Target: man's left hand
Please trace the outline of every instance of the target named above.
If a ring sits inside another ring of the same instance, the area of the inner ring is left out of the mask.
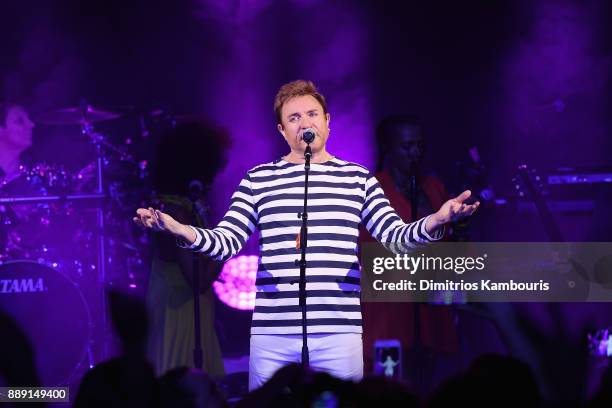
[[[427,231],[432,232],[436,230],[446,223],[453,222],[472,215],[480,205],[478,201],[473,204],[466,204],[465,202],[471,195],[470,190],[466,190],[458,196],[445,202],[439,210],[431,216],[426,227]]]

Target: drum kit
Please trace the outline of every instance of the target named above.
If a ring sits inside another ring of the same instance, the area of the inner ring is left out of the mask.
[[[42,382],[47,386],[71,384],[86,369],[110,355],[105,288],[121,286],[127,290],[137,290],[138,277],[145,276],[147,236],[131,226],[131,212],[143,202],[149,201],[152,193],[148,182],[146,161],[137,161],[124,146],[111,143],[108,137],[94,129],[94,124],[124,117],[126,113],[96,108],[83,103],[83,106],[48,112],[36,117],[36,123],[52,126],[79,126],[81,135],[95,148],[95,158],[83,168],[73,171],[61,165],[50,165],[43,163],[21,167],[17,175],[0,181],[0,310],[5,311],[25,330],[37,351],[36,358]]]

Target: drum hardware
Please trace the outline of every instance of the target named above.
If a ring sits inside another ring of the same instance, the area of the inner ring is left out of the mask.
[[[95,132],[92,123],[89,119],[93,110],[84,100],[81,105],[82,116],[80,121],[82,134],[89,137],[95,147],[96,153],[96,171],[97,175],[96,184],[96,194],[104,195],[105,188],[103,167],[105,160],[103,146],[106,146],[105,139],[100,133]],[[97,235],[97,248],[98,282],[103,288],[106,281],[106,242],[104,234],[105,222],[103,209],[99,206],[96,210],[96,226],[99,231]],[[108,328],[108,312],[107,301],[104,290],[100,296],[101,306],[101,323],[105,333],[102,348],[102,358],[105,359],[108,355],[108,335],[106,335]],[[109,120],[111,115],[108,115]],[[105,115],[98,115],[101,117]]]
[[[116,119],[122,117],[124,113],[110,110],[105,108],[91,106],[84,101],[82,105],[77,107],[71,107],[50,111],[40,114],[35,117],[35,122],[47,125],[81,125],[84,123],[91,123]]]
[[[88,120],[94,109],[84,101],[82,105],[82,117],[80,121],[81,133],[89,138],[96,151],[96,161],[95,170],[96,182],[95,193],[103,196],[108,189],[108,197],[118,203],[120,208],[124,207],[116,183],[106,183],[104,169],[110,162],[108,153],[112,154],[121,162],[126,162],[139,167],[139,174],[143,174],[146,169],[146,162],[139,163],[124,149],[109,142],[107,137],[103,134],[95,131],[93,124],[96,120]],[[98,279],[102,287],[108,282],[107,269],[107,262],[112,262],[112,258],[107,255],[106,225],[104,210],[100,205],[96,208],[97,250]],[[102,317],[101,322],[103,329],[108,330],[108,310],[106,297],[104,292],[101,297]],[[103,358],[108,357],[108,336],[105,336],[103,347]],[[96,112],[100,118],[111,112]],[[106,115],[109,119],[111,115]],[[134,276],[130,276],[131,281]]]
[[[84,194],[62,195],[34,196],[0,197],[0,204],[25,204],[46,203],[51,202],[74,201],[84,201],[91,200],[98,201],[107,198],[107,194],[101,193],[103,194]]]
[[[58,263],[48,263],[29,260],[13,260],[0,263],[0,307],[16,321],[25,332],[37,352],[35,357],[42,383],[47,386],[69,385],[86,366],[91,367],[94,362],[91,352],[93,324],[89,307],[84,295],[78,284],[66,275]]]
[[[81,107],[53,111],[39,117],[38,122],[51,125],[79,125],[81,134],[87,138],[95,149],[95,159],[78,172],[72,172],[61,166],[41,163],[29,167],[22,166],[18,174],[10,179],[0,180],[0,268],[12,262],[43,265],[60,271],[67,279],[83,284],[87,282],[95,290],[90,297],[89,306],[96,316],[96,338],[104,341],[95,341],[95,348],[88,347],[86,359],[89,365],[109,357],[110,329],[104,286],[120,283],[122,287],[132,289],[144,286],[138,281],[139,273],[146,263],[145,256],[138,247],[145,245],[131,230],[131,217],[125,217],[127,225],[118,222],[122,211],[131,206],[131,202],[149,190],[143,190],[143,182],[148,176],[147,160],[138,161],[127,149],[131,146],[118,146],[110,142],[109,137],[95,129],[92,124],[125,116],[118,111],[95,108],[84,103]],[[26,209],[25,218],[19,218],[19,209]],[[6,305],[10,309],[29,308],[25,306]],[[56,291],[54,295],[61,304],[61,292]],[[155,119],[154,115],[144,114],[148,118]],[[40,350],[51,350],[43,346]]]
[[[97,146],[106,148],[107,150],[116,154],[121,161],[126,161],[132,163],[136,163],[135,159],[124,149],[109,142],[106,136],[100,133],[94,131],[92,124],[85,121],[82,125],[82,133],[90,138],[93,144],[98,148]],[[106,157],[103,157],[107,163]]]

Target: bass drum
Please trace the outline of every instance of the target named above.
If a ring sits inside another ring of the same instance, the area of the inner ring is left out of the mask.
[[[92,327],[90,312],[84,297],[78,286],[58,269],[50,265],[28,260],[16,260],[0,263],[0,309],[14,320],[29,338],[34,354],[39,377],[43,386],[69,385],[88,365]]]

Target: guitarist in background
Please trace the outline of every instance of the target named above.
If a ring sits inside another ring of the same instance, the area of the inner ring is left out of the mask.
[[[435,384],[434,372],[440,378],[449,373],[441,373],[436,360],[443,361],[444,357],[458,352],[458,337],[453,312],[449,307],[407,302],[362,302],[362,309],[364,332],[363,336],[364,348],[364,373],[371,373],[376,363],[373,359],[374,342],[379,339],[398,339],[402,346],[403,371],[416,391],[420,393],[427,393]],[[390,202],[404,222],[409,222],[430,213],[437,211],[450,197],[443,183],[437,177],[422,174],[420,170],[425,146],[425,140],[420,123],[416,117],[408,115],[396,115],[387,117],[378,124],[376,135],[378,154],[376,177]],[[370,235],[361,230],[360,243],[372,242]],[[364,285],[369,276],[362,276]]]

